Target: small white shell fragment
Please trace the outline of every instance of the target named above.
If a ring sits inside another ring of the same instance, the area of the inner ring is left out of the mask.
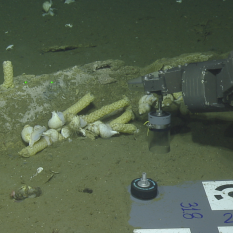
[[[177,3],[182,3],[182,0],[176,0]]]
[[[65,0],[64,4],[69,4],[75,2],[75,0]]]
[[[84,135],[82,136],[86,136],[86,132],[85,129],[80,128],[80,132]]]
[[[43,167],[39,167],[39,169],[38,167],[36,173],[32,176],[29,178],[31,179],[36,176],[43,171]]]
[[[7,45],[6,50],[12,50],[14,46],[13,44],[8,46]]]
[[[74,26],[71,24],[65,24],[65,28],[66,27],[72,28]]]
[[[41,173],[43,171],[43,167],[39,167],[38,169],[37,167],[37,174]]]

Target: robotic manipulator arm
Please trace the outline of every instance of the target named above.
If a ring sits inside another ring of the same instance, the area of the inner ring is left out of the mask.
[[[167,94],[171,94],[177,92],[182,92],[183,98],[185,104],[191,112],[216,112],[233,110],[233,50],[227,59],[208,61],[205,62],[191,63],[184,66],[180,66],[166,70],[151,73],[146,75],[129,81],[128,83],[130,88],[141,87],[143,86],[145,91],[148,93],[156,93],[163,96]]]

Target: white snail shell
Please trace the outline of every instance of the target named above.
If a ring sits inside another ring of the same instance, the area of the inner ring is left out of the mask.
[[[87,128],[89,130],[97,134],[98,135],[99,135],[103,138],[108,138],[116,134],[118,134],[118,132],[117,131],[113,131],[111,127],[109,125],[105,124],[100,121],[97,121],[93,123],[88,125]]]
[[[51,129],[47,130],[47,131],[43,133],[43,137],[44,136],[50,137],[49,138],[52,142],[56,142],[60,140],[60,138],[61,138],[59,133],[54,129]]]
[[[155,101],[157,100],[157,97],[156,97],[152,94],[148,95],[145,95],[140,98],[139,103],[139,114],[143,114],[150,111],[151,106],[154,102]]]
[[[103,138],[110,138],[112,136],[116,134],[119,134],[119,132],[115,131],[113,131],[111,127],[108,125],[101,123],[103,124],[99,124],[100,137],[101,136]]]
[[[47,12],[49,11],[52,5],[52,1],[48,2],[50,1],[45,1],[47,2],[44,2],[42,6],[44,11]]]
[[[87,128],[89,130],[94,133],[98,135],[100,134],[99,125],[103,123],[100,121],[95,121],[95,122],[88,125]]]
[[[53,111],[52,113],[52,117],[48,122],[48,124],[49,128],[54,129],[58,129],[64,125],[65,123],[65,119],[62,112],[57,112]]]

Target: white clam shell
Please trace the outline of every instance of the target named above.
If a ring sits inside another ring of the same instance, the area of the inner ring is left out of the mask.
[[[152,94],[148,95],[145,95],[140,98],[139,103],[139,114],[143,114],[150,111],[151,107],[151,106],[157,99],[157,97],[156,97]]]
[[[65,123],[65,120],[63,115],[62,112],[57,112],[53,111],[52,113],[52,117],[48,122],[48,124],[49,128],[54,129],[58,129],[62,127]]]
[[[33,133],[33,127],[32,127],[29,125],[25,125],[21,133],[21,136],[23,140],[27,143],[29,143],[31,136],[32,131]]]
[[[33,131],[31,134],[29,142],[29,146],[32,147],[34,144],[36,142],[40,139],[44,131],[46,131],[46,127],[44,125],[43,127],[39,125],[35,125],[37,126],[34,126]]]
[[[34,126],[34,128],[29,125],[25,125],[21,133],[22,138],[27,144],[28,142],[30,147],[32,147],[36,141],[37,142],[40,139],[43,133],[46,129],[46,128],[44,125],[43,127],[39,125]]]

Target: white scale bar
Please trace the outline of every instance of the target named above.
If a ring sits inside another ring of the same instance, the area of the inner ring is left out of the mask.
[[[223,227],[218,227],[219,233],[232,233],[233,231],[233,226],[221,226]]]
[[[190,228],[172,228],[168,229],[136,229],[132,232],[137,233],[191,233]]]
[[[170,229],[136,229],[132,232],[137,233],[191,233],[190,228],[174,228]],[[221,226],[223,227],[218,227],[218,229],[219,233],[232,233],[233,231],[233,226]]]

